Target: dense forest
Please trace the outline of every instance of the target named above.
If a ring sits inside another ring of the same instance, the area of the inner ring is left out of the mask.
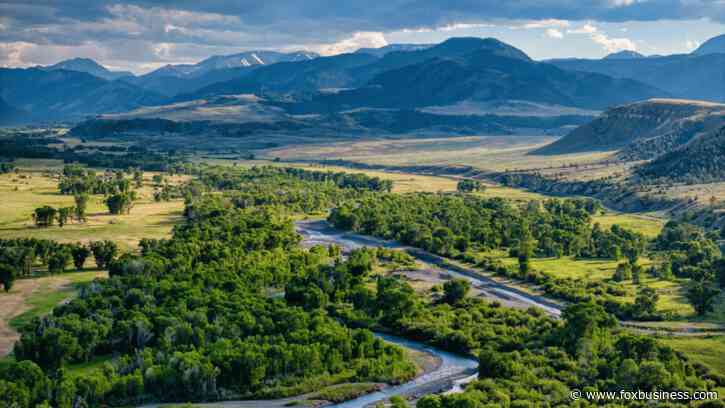
[[[404,195],[382,194],[365,197],[332,210],[328,220],[338,228],[398,241],[440,255],[465,261],[497,274],[537,284],[548,295],[571,302],[595,302],[621,318],[650,320],[664,318],[655,311],[656,293],[641,286],[634,303],[628,303],[620,299],[625,293],[617,283],[626,280],[639,281],[642,274],[647,273],[660,279],[689,278],[688,297],[699,314],[705,314],[712,309],[714,300],[720,292],[717,282],[724,283],[725,263],[716,244],[699,232],[700,239],[690,237],[677,247],[662,246],[661,242],[670,242],[678,236],[676,230],[683,227],[675,222],[668,225],[655,245],[640,234],[615,225],[606,230],[591,220],[591,216],[602,209],[596,201],[585,199],[550,199],[521,206],[499,198],[485,199],[470,195],[434,194],[417,194]],[[556,277],[533,268],[530,261],[535,257],[557,257],[570,256],[580,259],[605,259],[622,260],[612,280],[598,282]],[[518,259],[518,268],[507,266],[485,254],[490,250],[503,250]],[[645,271],[638,261],[646,252],[666,260]]]
[[[483,200],[470,195],[388,195],[386,184],[369,178],[275,168],[233,169],[224,174],[220,168],[195,169],[201,189],[188,196],[184,223],[176,227],[170,240],[142,240],[139,253],[119,255],[110,243],[98,242],[84,247],[39,240],[2,241],[9,255],[23,248],[41,258],[67,245],[71,258],[94,255],[99,266],[109,269],[109,279],[97,280],[81,289],[78,297],[25,326],[14,350],[15,360],[0,365],[0,402],[8,406],[68,408],[135,405],[155,401],[210,401],[295,395],[342,382],[400,382],[415,376],[416,368],[401,349],[381,341],[372,331],[389,332],[449,350],[478,356],[480,378],[458,395],[426,397],[418,403],[422,407],[536,406],[547,407],[570,405],[569,390],[665,389],[706,390],[725,385],[725,380],[692,363],[654,339],[627,333],[602,306],[586,300],[568,307],[559,321],[536,309],[516,310],[468,296],[469,285],[453,280],[429,294],[417,293],[404,279],[380,273],[379,265],[409,267],[412,259],[403,252],[378,248],[357,249],[343,256],[337,247],[302,248],[289,214],[338,205],[329,218],[337,225],[414,244],[447,256],[465,256],[475,249],[510,248],[519,251],[523,271],[527,257],[563,254],[586,257],[624,256],[633,259],[641,254],[646,243],[640,235],[621,229],[603,230],[591,225],[591,215],[600,210],[596,202],[585,200],[553,200],[521,207],[500,199]],[[672,224],[657,242],[663,250],[678,251],[691,232]],[[73,374],[74,365],[100,361],[102,369]],[[20,268],[28,258],[19,257],[9,268]],[[255,191],[271,197],[250,202]],[[674,273],[687,269],[672,263]]]
[[[416,371],[397,347],[385,345],[366,330],[350,329],[333,320],[324,310],[308,311],[286,304],[285,299],[268,295],[268,290],[282,287],[295,275],[322,267],[331,260],[326,250],[304,251],[297,244],[299,239],[290,222],[262,209],[233,209],[219,199],[210,198],[196,205],[194,214],[168,241],[143,241],[143,255],[124,255],[109,264],[110,279],[97,281],[83,290],[77,299],[55,309],[52,315],[36,321],[24,330],[14,351],[18,366],[4,374],[11,375],[22,367],[35,372],[39,366],[46,377],[47,386],[20,387],[2,397],[23,407],[47,401],[58,407],[78,406],[79,400],[91,406],[136,404],[149,400],[188,401],[279,396],[308,391],[327,383],[343,381],[395,381],[411,377]],[[74,378],[64,375],[64,366],[118,355],[102,372]]]
[[[20,157],[38,159],[54,159],[61,160],[67,163],[82,163],[95,168],[106,168],[125,169],[131,167],[136,167],[148,171],[164,171],[183,161],[183,157],[173,152],[163,153],[149,150],[142,146],[99,146],[87,147],[82,145],[74,146],[67,146],[53,131],[24,131],[20,132],[6,131],[0,131],[0,159],[14,159]],[[64,146],[61,149],[55,146]]]

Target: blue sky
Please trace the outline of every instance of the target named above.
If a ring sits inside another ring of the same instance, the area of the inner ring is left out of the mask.
[[[72,57],[94,58],[108,67],[142,73],[170,63],[193,63],[212,55],[225,54],[255,49],[308,50],[327,55],[352,51],[360,47],[381,46],[391,43],[436,43],[455,36],[494,37],[518,47],[536,59],[571,57],[598,58],[615,51],[630,49],[649,55],[690,52],[705,40],[725,32],[725,0],[435,0],[265,0],[174,0],[0,0],[0,65],[14,67],[51,64]]]

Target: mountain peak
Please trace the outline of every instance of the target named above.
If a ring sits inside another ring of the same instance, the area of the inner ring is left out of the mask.
[[[385,46],[376,48],[361,48],[355,51],[355,53],[364,53],[376,56],[381,57],[391,52],[401,51],[402,52],[406,52],[424,50],[429,48],[433,46],[432,44],[390,44]]]
[[[133,74],[129,72],[115,72],[109,70],[92,59],[88,58],[82,58],[78,57],[62,61],[50,66],[42,67],[40,68],[47,71],[58,70],[64,70],[82,72],[87,73],[106,80],[112,80],[127,76],[133,76]]]
[[[494,38],[466,37],[453,37],[433,47],[432,50],[451,55],[461,55],[483,50],[487,50],[497,55],[512,58],[525,60],[529,61],[531,59],[524,52],[512,46]]]
[[[46,67],[49,69],[64,69],[71,70],[90,69],[102,71],[111,72],[91,58],[86,58],[78,57],[70,59],[61,61],[53,65]]]
[[[604,57],[604,59],[610,59],[608,60],[615,59],[619,60],[628,59],[634,59],[645,58],[644,55],[635,51],[627,50],[622,50],[622,51],[611,53]]]
[[[708,40],[695,50],[692,54],[697,55],[716,54],[721,53],[725,53],[725,34],[723,34],[712,38]]]

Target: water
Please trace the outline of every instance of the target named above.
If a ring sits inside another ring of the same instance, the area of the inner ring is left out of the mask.
[[[340,246],[346,251],[366,246],[382,246],[388,248],[405,248],[397,243],[351,233],[343,232],[332,229],[325,221],[303,221],[296,224],[297,231],[304,236],[303,245],[328,245],[335,244]],[[467,280],[474,286],[481,287],[493,295],[502,299],[512,300],[542,309],[548,314],[558,318],[562,314],[560,309],[543,300],[539,300],[537,296],[528,295],[490,279],[483,277],[464,274],[441,266],[440,269],[452,277]]]
[[[459,376],[477,369],[478,363],[475,359],[447,352],[413,341],[389,335],[378,334],[376,335],[391,343],[408,348],[429,353],[441,359],[441,367],[402,385],[386,387],[380,391],[365,395],[353,400],[330,406],[338,408],[361,408],[390,398],[394,396],[404,394],[421,386],[452,377]],[[478,374],[465,377],[454,381],[454,387],[446,393],[462,391],[464,385],[476,379]]]

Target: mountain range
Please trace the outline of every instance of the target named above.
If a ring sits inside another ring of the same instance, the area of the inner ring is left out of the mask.
[[[595,109],[656,97],[685,97],[718,101],[725,98],[721,85],[725,85],[725,54],[714,53],[722,41],[716,38],[704,44],[694,54],[659,57],[645,57],[632,53],[617,53],[600,60],[568,60],[534,61],[519,49],[494,39],[468,38],[453,38],[436,45],[395,44],[378,49],[361,49],[354,53],[323,57],[307,52],[252,51],[226,56],[215,56],[195,64],[166,66],[141,76],[111,71],[90,60],[73,59],[50,66],[25,69],[0,68],[1,117],[7,117],[8,112],[27,112],[25,120],[76,121],[102,113],[125,112],[145,106],[163,105],[224,95],[255,94],[291,114],[325,114],[355,109],[418,109],[497,101],[513,100],[580,108]]]
[[[712,38],[704,43],[697,49],[691,53],[665,56],[652,56],[646,57],[640,54],[625,51],[610,55],[603,59],[557,59],[546,61],[563,69],[598,73],[616,78],[625,78],[635,80],[665,91],[672,97],[676,98],[706,100],[718,102],[725,102],[725,35]]]
[[[112,80],[135,76],[130,71],[113,71],[109,70],[92,59],[84,58],[72,58],[74,59],[65,60],[53,65],[43,67],[43,66],[37,67],[38,69],[48,71],[64,70],[69,71],[84,72],[106,80]]]

